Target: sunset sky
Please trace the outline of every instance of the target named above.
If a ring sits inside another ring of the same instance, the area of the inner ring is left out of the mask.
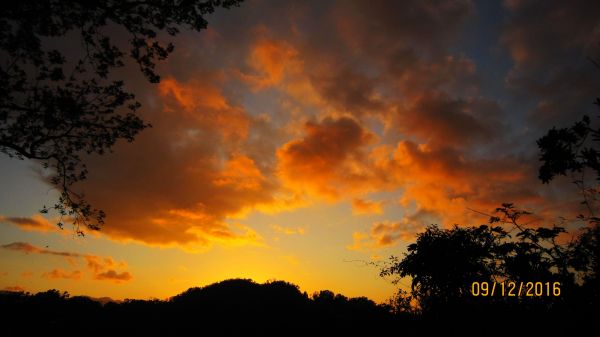
[[[194,286],[202,286],[228,278],[250,278],[258,282],[274,279],[290,281],[309,293],[325,288],[349,296],[366,296],[380,302],[392,295],[396,286],[365,262],[386,260],[390,255],[401,256],[418,233],[431,223],[442,226],[482,224],[487,218],[469,209],[490,213],[504,201],[532,211],[549,224],[577,213],[579,199],[568,177],[544,186],[536,177],[539,164],[536,142],[551,126],[567,127],[584,115],[597,116],[593,101],[600,93],[600,70],[588,59],[600,57],[600,2],[592,1],[340,1],[248,1],[230,10],[221,9],[208,17],[209,28],[200,32],[183,32],[174,40],[175,52],[157,68],[163,79],[158,85],[148,83],[138,69],[130,64],[118,71],[143,106],[139,115],[154,126],[141,132],[133,143],[119,142],[111,154],[85,158],[90,171],[88,180],[76,187],[93,205],[107,212],[107,221],[102,230],[79,239],[67,225],[63,231],[56,227],[56,213],[43,217],[38,210],[57,201],[57,193],[40,178],[39,164],[0,156],[0,289],[21,289],[32,292],[55,289],[96,297],[127,298],[166,298]],[[123,39],[115,30],[115,40]]]

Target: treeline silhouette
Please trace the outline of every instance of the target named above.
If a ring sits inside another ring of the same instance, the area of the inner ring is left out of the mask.
[[[3,323],[2,331],[10,332],[4,336],[30,335],[140,336],[262,336],[348,335],[361,334],[367,336],[383,335],[390,327],[395,326],[398,316],[392,314],[388,305],[379,305],[366,297],[350,298],[328,291],[321,291],[309,296],[306,292],[302,293],[297,286],[283,281],[275,281],[259,284],[247,279],[231,279],[200,288],[192,288],[167,300],[126,300],[118,302],[110,301],[103,303],[88,297],[73,296],[54,290],[32,294],[21,292],[0,291],[0,309]]]

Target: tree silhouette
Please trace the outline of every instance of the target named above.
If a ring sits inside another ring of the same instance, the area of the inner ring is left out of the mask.
[[[418,235],[416,242],[408,246],[408,252],[402,260],[392,256],[391,265],[382,270],[382,276],[395,275],[412,278],[411,292],[413,296],[419,303],[422,310],[429,311],[435,310],[439,307],[445,307],[455,301],[459,301],[469,296],[470,286],[473,281],[490,281],[498,272],[497,267],[493,262],[496,257],[493,253],[498,250],[501,240],[508,235],[502,228],[486,226],[463,228],[457,226],[450,230],[444,230],[432,225]]]
[[[70,216],[79,235],[81,224],[95,230],[103,224],[104,213],[90,205],[83,196],[72,190],[73,184],[86,178],[88,171],[81,159],[82,154],[104,154],[121,138],[131,142],[139,132],[150,126],[135,114],[140,107],[133,94],[124,89],[124,80],[114,77],[113,70],[124,66],[124,57],[126,53],[133,59],[147,79],[154,84],[161,79],[155,71],[156,61],[166,59],[174,49],[173,44],[159,41],[159,32],[165,32],[171,36],[176,36],[181,28],[199,31],[207,27],[205,16],[219,7],[229,8],[240,4],[241,0],[181,1],[166,0],[146,1],[127,0],[87,1],[45,1],[15,1],[5,4],[0,14],[0,127],[0,151],[11,157],[34,160],[53,171],[50,181],[60,192],[60,198],[53,207],[62,217]],[[116,27],[128,33],[130,50],[119,48],[107,31]],[[58,43],[59,38],[66,38],[67,45]],[[49,212],[45,205],[41,212]]]
[[[599,276],[600,264],[600,218],[597,214],[597,203],[600,190],[600,127],[592,122],[589,116],[584,115],[580,121],[567,128],[553,128],[537,141],[540,152],[540,160],[542,164],[539,169],[539,178],[544,183],[548,183],[560,175],[570,175],[584,197],[582,202],[587,208],[588,214],[580,214],[579,219],[588,223],[588,225],[570,246],[570,263],[579,270],[579,277],[584,283],[583,292],[587,294],[590,300],[597,302],[600,297],[600,280]],[[591,183],[585,174],[591,169],[595,176]],[[600,98],[596,98],[595,103],[600,110]],[[600,63],[592,60],[595,66],[600,68]]]
[[[540,151],[540,159],[542,163],[539,169],[539,179],[544,183],[548,183],[558,176],[570,175],[582,193],[583,199],[582,203],[587,206],[589,215],[585,216],[582,215],[582,219],[586,219],[596,226],[598,222],[595,214],[596,202],[598,198],[598,190],[600,179],[600,127],[593,124],[589,116],[584,115],[581,120],[566,128],[559,128],[553,127],[544,136],[537,140],[537,144]],[[595,175],[595,183],[589,184],[585,174],[587,170],[592,170]],[[600,98],[596,98],[594,103],[600,110]],[[595,66],[600,67],[600,63],[592,60]]]
[[[490,218],[489,225],[443,229],[433,225],[417,235],[416,243],[410,244],[403,258],[391,257],[389,262],[381,271],[381,276],[393,276],[397,282],[406,277],[411,279],[410,293],[400,290],[391,301],[391,310],[397,314],[416,317],[420,325],[432,332],[438,332],[462,334],[479,329],[491,329],[500,336],[518,325],[521,333],[532,332],[553,332],[583,329],[591,322],[592,312],[596,312],[598,305],[598,289],[597,266],[598,234],[597,227],[584,230],[571,242],[561,243],[556,239],[566,230],[561,227],[549,227],[525,226],[519,223],[519,218],[529,213],[517,209],[511,204],[503,204]],[[559,295],[528,296],[525,292],[519,293],[519,284],[529,282],[552,285],[557,284],[560,291]],[[485,294],[474,296],[473,282],[486,283]],[[508,282],[514,282],[517,286],[514,295],[508,295],[508,288],[501,288],[503,282],[508,287]],[[576,322],[581,321],[586,323],[557,327],[552,323],[559,321]],[[468,327],[456,324],[468,319]],[[493,283],[497,285],[495,294],[490,293]],[[506,326],[500,325],[501,321],[511,322]]]

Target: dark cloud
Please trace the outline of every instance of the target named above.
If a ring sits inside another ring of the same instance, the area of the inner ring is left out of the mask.
[[[564,61],[571,57],[592,56],[584,54],[592,53],[600,39],[599,20],[597,13],[600,9],[600,3],[581,0],[570,1],[568,5],[561,1],[555,0],[543,0],[525,1],[516,0],[504,2],[508,12],[508,18],[502,37],[502,42],[505,43],[518,69],[527,73],[541,72],[559,68],[564,65]]]
[[[25,242],[12,242],[14,243],[7,244],[0,246],[2,248],[11,250],[20,251],[26,253],[32,253],[53,255],[65,257],[80,257],[83,256],[77,253],[56,251],[44,249],[37,247]]]
[[[386,107],[385,103],[377,95],[376,86],[377,80],[357,71],[359,66],[348,64],[348,65],[328,67],[319,73],[314,71],[311,75],[311,82],[324,100],[330,103],[335,109],[359,116],[366,114],[377,114],[382,112]]]
[[[333,14],[333,20],[336,24],[343,38],[356,49],[377,55],[398,55],[398,51],[406,50],[407,46],[416,46],[419,50],[437,53],[453,43],[465,20],[473,12],[473,5],[471,1],[453,0],[430,2],[425,2],[416,0],[399,2],[389,1],[373,1],[369,2],[357,1],[339,1]]]
[[[501,122],[486,119],[479,117],[486,113],[492,115],[499,108],[492,102],[487,103],[476,100],[451,99],[448,95],[434,92],[425,92],[414,100],[413,104],[408,107],[406,111],[399,111],[398,126],[403,133],[417,136],[421,141],[436,146],[455,146],[479,144],[491,141],[499,135],[504,126]],[[484,111],[480,111],[483,107]]]
[[[535,107],[529,114],[529,123],[543,130],[553,126],[569,125],[585,113],[595,113],[592,101],[598,94],[596,88],[600,88],[600,79],[597,75],[598,70],[588,59],[600,57],[600,19],[597,14],[600,10],[600,3],[587,1],[571,1],[567,4],[561,1],[514,1],[505,2],[509,15],[500,40],[508,50],[514,62],[514,66],[507,78],[507,82],[521,100],[533,100]]]
[[[31,217],[8,217],[0,215],[0,222],[8,223],[16,226],[22,229],[32,231],[55,231],[59,229],[55,224],[51,224],[47,219],[39,215],[35,215]]]

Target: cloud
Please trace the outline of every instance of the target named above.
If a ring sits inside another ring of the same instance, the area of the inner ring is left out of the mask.
[[[253,210],[272,212],[296,208],[310,203],[313,198],[334,201],[359,198],[369,192],[404,188],[405,180],[390,177],[378,163],[373,146],[389,146],[379,137],[402,132],[402,137],[419,137],[432,144],[441,142],[443,137],[457,146],[492,137],[490,127],[473,108],[474,100],[456,99],[442,91],[473,86],[475,68],[469,58],[448,56],[446,50],[474,9],[469,1],[443,1],[430,5],[417,1],[401,4],[378,2],[371,4],[344,1],[328,4],[304,4],[292,7],[254,4],[245,15],[233,13],[222,22],[211,26],[210,36],[197,41],[182,35],[185,42],[164,67],[163,79],[156,89],[134,80],[130,83],[140,97],[148,97],[143,116],[155,126],[141,133],[133,144],[118,144],[109,158],[86,158],[88,166],[96,168],[79,187],[93,204],[105,210],[108,215],[102,234],[116,240],[130,240],[162,246],[208,247],[212,244],[257,244],[261,238],[250,227],[230,225],[224,220],[243,216]],[[369,119],[374,116],[386,122],[387,135],[377,131]],[[355,212],[379,212],[377,206],[355,203]],[[469,122],[471,138],[465,140],[461,121]],[[400,109],[399,94],[411,109]],[[280,110],[265,103],[280,101]],[[418,99],[421,89],[428,95]],[[311,29],[319,30],[320,34],[310,34]],[[304,15],[311,12],[323,15]]]
[[[229,226],[224,219],[242,215],[251,208],[276,202],[272,194],[277,187],[269,177],[268,162],[262,162],[260,148],[251,156],[243,145],[262,142],[248,128],[255,123],[247,114],[217,87],[218,81],[191,79],[185,82],[168,77],[158,88],[160,101],[148,114],[155,127],[144,132],[131,144],[123,144],[108,158],[99,157],[89,158],[88,164],[97,168],[81,186],[91,202],[107,212],[106,226],[101,233],[115,240],[126,241],[130,240],[158,246],[178,245],[190,248],[207,247],[214,243],[239,245],[242,241],[251,244],[252,237],[246,229]]]
[[[447,94],[435,92],[426,92],[413,97],[410,105],[405,110],[399,109],[397,125],[403,133],[414,135],[424,142],[434,146],[460,146],[484,143],[496,139],[505,126],[500,121],[490,118],[488,120],[478,117],[483,114],[490,116],[498,116],[500,108],[493,102],[487,102],[477,99],[470,99],[466,100],[450,98]]]
[[[401,241],[408,242],[415,240],[417,234],[423,230],[428,225],[437,223],[440,219],[437,214],[422,210],[412,215],[408,216],[397,222],[386,221],[373,223],[369,232],[353,232],[353,244],[346,248],[353,250],[376,249],[391,246]]]
[[[24,292],[26,291],[24,287],[17,285],[13,286],[7,286],[3,288],[4,291],[19,292]]]
[[[57,224],[52,224],[45,218],[38,214],[31,217],[8,217],[0,215],[0,222],[8,223],[16,226],[22,229],[29,231],[39,231],[43,232],[54,231],[58,230]]]
[[[159,87],[159,93],[163,97],[166,104],[166,110],[175,114],[184,121],[190,122],[192,126],[199,128],[213,129],[217,130],[220,135],[231,140],[237,140],[247,138],[250,121],[243,108],[231,105],[227,99],[211,81],[206,81],[192,80],[182,83],[171,77],[161,80]]]
[[[111,154],[84,158],[90,170],[89,179],[76,186],[94,206],[107,212],[107,222],[100,234],[117,241],[134,241],[156,246],[175,246],[201,251],[213,245],[265,245],[260,235],[248,224],[237,223],[253,211],[273,213],[299,208],[317,202],[352,202],[353,214],[379,214],[393,208],[403,208],[405,216],[374,225],[358,234],[371,247],[396,244],[417,226],[434,219],[444,226],[473,223],[482,220],[466,208],[489,210],[508,200],[526,206],[540,206],[553,198],[540,192],[535,171],[535,144],[531,125],[547,125],[558,113],[566,119],[598,87],[596,80],[574,61],[573,53],[592,51],[591,42],[597,34],[596,6],[577,1],[568,6],[554,2],[505,1],[508,16],[501,28],[500,47],[506,48],[514,62],[506,84],[528,102],[533,94],[531,118],[523,125],[522,117],[490,83],[499,81],[479,65],[482,56],[464,48],[465,26],[477,18],[478,4],[467,0],[417,1],[369,1],[306,2],[297,4],[256,2],[211,22],[211,29],[200,38],[183,32],[176,42],[177,49],[161,67],[162,82],[154,87],[131,75],[127,83],[144,104],[142,117],[154,126],[138,135],[133,143],[118,142]],[[5,218],[1,220],[36,231],[48,226],[36,219]],[[366,194],[392,190],[403,194],[397,200],[365,201]],[[86,267],[96,275],[113,270],[117,276],[123,274],[101,258]],[[284,226],[273,231],[291,231]],[[123,69],[128,74],[138,69]]]
[[[114,270],[108,270],[94,275],[94,279],[99,280],[105,280],[117,283],[125,282],[129,281],[133,278],[131,274],[128,272],[123,272],[119,273]]]
[[[549,64],[567,57],[575,47],[584,51],[588,51],[596,45],[600,34],[600,23],[595,13],[600,9],[600,5],[583,0],[571,1],[567,7],[561,1],[537,1],[506,1],[505,5],[508,10],[508,21],[504,27],[502,41],[507,47],[517,67],[531,71],[538,71],[543,69]],[[547,26],[552,21],[553,25]]]
[[[288,235],[304,235],[306,232],[305,228],[301,227],[292,228],[290,227],[285,227],[277,225],[272,225],[271,228],[277,233]]]
[[[23,278],[31,278],[34,274],[34,273],[30,271],[27,271],[23,272],[19,275]]]
[[[25,242],[12,242],[14,243],[7,244],[0,246],[1,248],[23,252],[27,254],[30,253],[53,255],[65,257],[80,257],[83,256],[77,253],[56,251],[46,249],[42,249],[38,247]]]
[[[393,82],[401,92],[401,96],[406,99],[410,100],[414,97],[420,98],[422,94],[441,93],[455,94],[456,96],[469,97],[476,97],[479,93],[479,87],[481,83],[481,79],[477,71],[476,63],[471,59],[465,56],[455,56],[442,53],[432,60],[418,58],[392,65],[388,65],[387,71],[390,73]]]
[[[380,201],[378,202],[356,198],[352,200],[352,213],[356,215],[369,214],[383,214],[383,202]]]
[[[278,172],[285,185],[298,190],[334,200],[339,199],[342,194],[359,188],[363,180],[368,179],[369,172],[363,172],[361,162],[365,155],[364,147],[370,143],[374,137],[370,132],[366,130],[353,119],[343,117],[338,119],[327,118],[320,122],[306,122],[305,127],[305,137],[287,143],[278,150]]]
[[[44,272],[42,275],[43,278],[52,279],[59,279],[78,280],[82,278],[83,274],[81,271],[77,270],[71,271],[67,271],[60,269],[53,269],[52,271],[48,272]]]
[[[504,148],[493,158],[480,155],[504,147],[512,133],[504,116],[507,112],[493,99],[482,96],[479,89],[480,79],[474,61],[463,55],[455,56],[446,49],[457,37],[464,24],[474,11],[473,3],[466,1],[444,1],[434,4],[410,3],[400,5],[412,13],[419,13],[419,23],[409,18],[399,23],[390,3],[366,4],[347,2],[335,6],[333,22],[320,22],[322,34],[307,36],[293,57],[299,61],[320,101],[314,106],[321,111],[320,120],[328,123],[309,121],[297,139],[290,141],[278,150],[278,173],[284,186],[329,200],[358,199],[364,193],[385,190],[404,190],[400,203],[404,207],[416,206],[415,214],[428,212],[436,215],[444,225],[481,219],[468,212],[467,207],[490,209],[507,200],[539,205],[541,197],[537,192],[533,165],[527,165]],[[350,119],[366,134],[374,135],[367,141],[357,141],[359,132],[349,133],[354,137],[336,137],[332,121]],[[384,132],[374,132],[371,116],[384,122]],[[355,212],[361,207],[354,201]],[[294,82],[291,75],[287,82]]]
[[[22,252],[26,254],[38,254],[58,256],[65,258],[67,262],[77,268],[78,261],[86,261],[86,267],[94,279],[99,280],[113,281],[117,283],[129,281],[134,277],[127,271],[119,272],[115,271],[114,268],[127,269],[127,264],[123,261],[117,262],[111,257],[104,257],[88,254],[81,254],[72,252],[58,251],[43,249],[25,242],[14,242],[0,246],[0,248]],[[61,279],[78,280],[83,277],[83,272],[76,270],[68,271],[58,268],[56,268],[48,272],[44,272],[41,277],[49,279]],[[33,275],[31,272],[25,272],[20,276],[25,277],[29,277]]]
[[[504,3],[508,11],[508,19],[503,28],[500,42],[509,52],[514,64],[506,79],[516,96],[525,101],[533,101],[536,105],[529,113],[529,123],[543,130],[556,126],[570,125],[582,115],[596,113],[591,103],[597,94],[596,90],[600,85],[596,68],[587,58],[600,58],[600,22],[596,14],[600,9],[599,2],[579,1],[572,1],[567,5],[560,1],[509,1]]]
[[[353,115],[360,116],[368,114],[377,114],[386,108],[386,105],[379,95],[376,89],[377,80],[357,70],[355,66],[351,64],[338,65],[327,63],[327,66],[319,66],[317,71],[313,71],[310,75],[311,82],[321,99],[330,104],[330,107],[338,111],[347,112]]]
[[[95,273],[99,273],[103,270],[109,268],[114,268],[117,264],[111,257],[102,257],[91,255],[84,256],[87,266],[87,267]],[[126,263],[122,262],[118,264],[121,267],[126,267]]]
[[[234,155],[231,159],[226,162],[224,168],[212,182],[217,186],[231,186],[232,189],[241,191],[248,190],[260,191],[265,183],[265,178],[256,166],[251,158],[243,155]]]
[[[253,45],[248,62],[254,73],[253,74],[239,73],[242,80],[250,84],[254,90],[260,90],[270,86],[278,85],[283,81],[287,73],[293,72],[298,72],[300,65],[295,58],[299,54],[291,45],[283,41],[277,41],[265,38],[261,38]]]
[[[473,12],[473,5],[471,1],[453,0],[441,1],[432,3],[415,0],[402,2],[373,1],[368,3],[360,1],[341,1],[336,4],[333,21],[336,23],[337,29],[350,46],[354,46],[356,50],[363,50],[371,54],[377,54],[392,55],[399,50],[413,45],[425,51],[436,52],[450,45],[459,32],[465,21]]]
[[[127,264],[123,261],[119,262],[114,261],[112,257],[102,257],[91,255],[86,255],[85,260],[88,268],[93,274],[93,279],[98,280],[108,281],[116,283],[120,283],[130,281],[134,277],[127,271],[119,272],[114,269],[119,268],[123,269],[127,268]]]
[[[536,184],[535,169],[532,165],[509,156],[486,159],[465,157],[462,152],[448,148],[435,148],[407,141],[399,142],[393,153],[390,162],[390,172],[397,172],[397,179],[403,183],[405,191],[400,203],[407,205],[413,202],[417,207],[417,211],[423,210],[444,216],[444,225],[450,225],[457,223],[463,224],[479,219],[467,210],[467,205],[473,208],[490,209],[509,199],[520,205],[535,205],[543,200],[535,188]]]

